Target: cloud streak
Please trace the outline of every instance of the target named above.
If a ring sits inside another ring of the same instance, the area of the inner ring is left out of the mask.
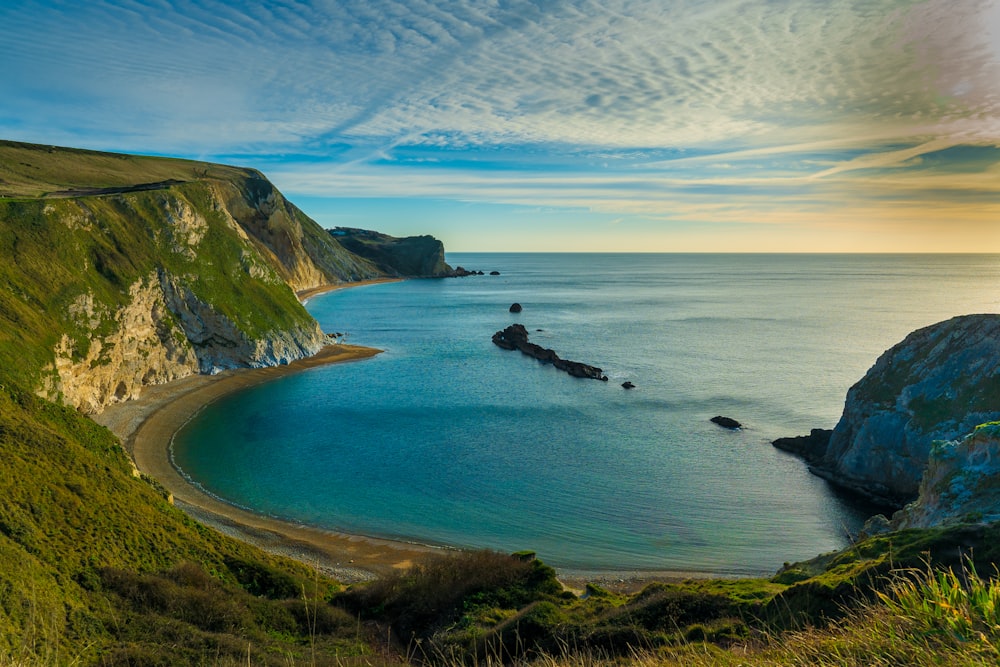
[[[0,47],[15,60],[0,75],[0,134],[14,139],[235,161],[263,167],[291,194],[426,198],[604,210],[627,226],[629,214],[715,223],[734,220],[744,211],[748,225],[785,217],[782,206],[796,215],[842,219],[846,211],[902,210],[907,200],[926,210],[956,211],[969,196],[991,211],[989,180],[996,175],[988,159],[961,183],[949,174],[949,147],[1000,145],[1000,7],[989,0],[865,0],[849,3],[730,0],[597,0],[446,2],[431,0],[271,0],[261,3],[212,0],[97,0],[82,4],[30,1],[0,5]]]

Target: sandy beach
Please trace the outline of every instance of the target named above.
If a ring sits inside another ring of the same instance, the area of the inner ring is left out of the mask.
[[[325,346],[317,355],[284,366],[226,371],[215,376],[195,375],[167,384],[148,387],[138,399],[110,406],[94,419],[114,432],[121,439],[140,472],[157,480],[172,494],[175,504],[196,519],[224,533],[253,544],[273,553],[291,557],[317,567],[346,583],[370,579],[382,572],[408,566],[414,558],[432,551],[432,547],[327,531],[274,519],[238,508],[206,493],[183,477],[172,464],[169,453],[173,435],[204,406],[230,393],[284,376],[322,365],[367,359],[379,353],[378,349],[342,344]]]
[[[434,547],[413,543],[334,532],[268,517],[237,507],[207,493],[179,473],[169,457],[173,435],[205,406],[228,394],[287,375],[324,365],[364,360],[379,354],[382,350],[347,344],[329,344],[315,355],[286,365],[265,368],[228,370],[216,375],[194,375],[166,384],[147,387],[138,399],[108,406],[103,413],[91,417],[119,436],[140,472],[158,481],[172,494],[175,505],[203,524],[272,553],[293,558],[320,569],[346,583],[365,581],[392,570],[407,567],[416,559],[439,550]],[[561,571],[560,578],[570,589],[582,590],[588,580],[617,590],[635,590],[651,580],[673,580],[706,575],[692,572],[591,572]],[[298,293],[300,301],[333,290],[395,280],[385,279],[329,286]]]

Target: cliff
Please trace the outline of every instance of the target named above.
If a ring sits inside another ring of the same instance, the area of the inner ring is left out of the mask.
[[[366,258],[387,275],[399,277],[442,277],[452,273],[452,269],[445,261],[443,243],[429,235],[399,238],[373,231],[351,228],[339,227],[329,231],[341,245],[357,255]]]
[[[179,160],[121,155],[0,142],[0,269],[4,278],[0,294],[0,361],[22,385],[87,412],[100,412],[107,404],[135,397],[143,386],[232,367],[281,364],[316,352],[325,340],[317,324],[296,299],[294,290],[382,275],[370,261],[347,251],[328,233],[291,204],[255,170]]]
[[[864,377],[848,391],[843,413],[824,451],[812,453],[814,471],[834,483],[870,497],[880,502],[900,506],[916,498],[934,440],[955,440],[970,432],[979,424],[1000,418],[1000,315],[971,315],[958,317],[917,330],[881,355]]]
[[[931,448],[926,471],[921,481],[917,500],[895,514],[885,527],[892,530],[935,527],[961,523],[988,523],[1000,521],[1000,421],[978,425],[972,433],[960,439],[934,442]]]

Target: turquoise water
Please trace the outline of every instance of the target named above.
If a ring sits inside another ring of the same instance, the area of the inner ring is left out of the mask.
[[[845,545],[869,511],[838,497],[799,460],[772,448],[770,440],[836,424],[846,392],[884,351],[914,329],[959,314],[1000,311],[1000,259],[996,256],[834,256],[449,254],[449,263],[503,275],[384,284],[329,293],[306,304],[327,331],[348,331],[348,342],[386,350],[372,360],[314,369],[226,397],[202,411],[175,439],[174,460],[186,474],[220,497],[262,513],[341,531],[455,546],[536,550],[544,560],[561,568],[679,570],[753,575]],[[603,367],[610,382],[577,379],[491,344],[490,335],[514,321],[524,323],[535,341],[567,358]],[[718,414],[734,417],[747,427],[733,433],[707,421]],[[515,300],[525,307],[517,316],[507,311]],[[628,392],[619,386],[627,379],[638,387]]]

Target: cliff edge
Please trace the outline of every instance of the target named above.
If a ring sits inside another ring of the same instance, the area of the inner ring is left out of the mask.
[[[934,440],[952,441],[973,431],[977,425],[1000,419],[1000,315],[983,314],[958,317],[917,330],[881,355],[864,377],[848,391],[843,413],[824,451],[812,453],[813,471],[834,483],[884,503],[900,507],[916,498]]]
[[[384,275],[372,262],[347,251],[325,230],[286,200],[270,182],[255,170],[182,160],[113,154],[0,141],[0,332],[0,361],[24,387],[89,413],[100,412],[106,405],[136,397],[143,387],[198,373],[212,373],[225,368],[282,364],[315,353],[325,342],[319,326],[298,301],[293,291]]]

